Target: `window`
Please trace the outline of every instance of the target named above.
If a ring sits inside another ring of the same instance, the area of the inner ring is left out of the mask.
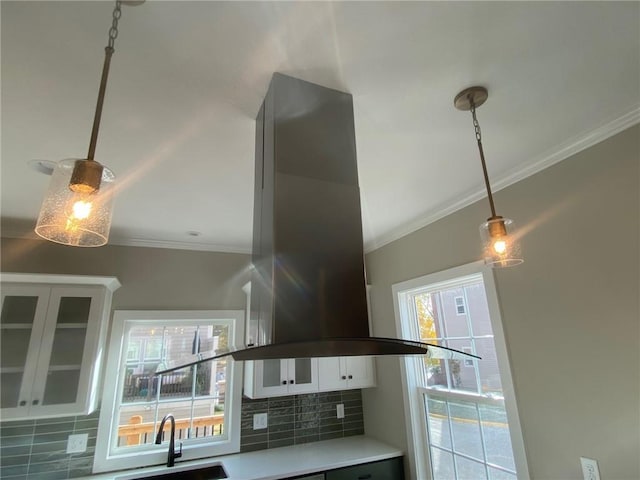
[[[235,364],[230,357],[204,363],[156,377],[155,372],[159,363],[230,346],[242,346],[242,311],[116,311],[107,367],[94,464],[95,472],[166,463],[168,435],[162,446],[155,444],[155,436],[162,418],[168,413],[172,413],[176,421],[175,441],[183,443],[183,460],[239,452],[241,376],[241,364]]]
[[[507,480],[528,479],[528,473],[500,318],[492,271],[479,264],[473,264],[397,284],[393,286],[398,335],[479,355],[483,359],[445,360],[421,357],[404,357],[402,364],[405,401],[411,419],[407,426],[409,434],[412,477],[439,480],[465,479],[484,480],[503,479]]]
[[[462,315],[466,314],[465,300],[463,296],[456,296],[455,299],[455,306],[457,315]]]

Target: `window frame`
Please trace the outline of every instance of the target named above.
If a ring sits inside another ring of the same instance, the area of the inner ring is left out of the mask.
[[[530,476],[520,422],[503,327],[494,270],[479,261],[397,283],[392,286],[396,331],[400,338],[420,339],[417,322],[410,321],[414,315],[411,299],[413,294],[433,285],[438,285],[438,288],[446,288],[447,284],[456,285],[468,278],[481,277],[484,285],[491,324],[493,331],[496,354],[503,391],[505,408],[508,420],[515,465],[519,479],[529,480]],[[426,382],[420,363],[422,357],[414,356],[407,356],[400,359],[401,376],[408,446],[409,468],[409,478],[431,478],[431,467],[429,451],[427,427],[427,419],[424,413],[424,386]]]
[[[125,333],[133,325],[153,325],[161,322],[164,325],[182,325],[186,322],[200,322],[221,320],[228,321],[230,330],[228,339],[230,347],[240,348],[244,347],[244,310],[203,310],[183,311],[115,310],[113,317],[112,329],[104,378],[102,402],[100,413],[93,468],[94,473],[147,466],[166,464],[167,452],[167,444],[142,446],[131,452],[112,452],[113,443],[117,441],[117,432],[112,431],[112,419],[116,417],[121,396],[120,373],[121,362],[127,362],[125,347]],[[242,389],[243,362],[235,362],[229,355],[225,404],[225,438],[214,441],[194,439],[183,446],[183,455],[180,461],[186,461],[201,458],[240,452],[240,417]]]

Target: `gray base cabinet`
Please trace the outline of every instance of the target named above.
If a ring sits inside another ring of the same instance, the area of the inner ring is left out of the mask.
[[[403,457],[396,457],[391,459],[368,463],[327,471],[328,472],[288,478],[287,480],[404,480]]]
[[[404,471],[402,457],[397,457],[392,459],[333,470],[325,472],[325,480],[404,480]]]

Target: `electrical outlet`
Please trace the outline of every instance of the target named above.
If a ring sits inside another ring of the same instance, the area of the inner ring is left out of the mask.
[[[339,419],[343,419],[345,415],[344,410],[344,404],[337,404],[337,409],[336,407],[337,414],[337,418]]]
[[[253,414],[253,430],[266,429],[268,425],[268,414],[266,413],[261,413],[257,414]]]
[[[600,480],[598,465],[596,460],[584,457],[580,457],[582,469],[584,480]]]
[[[68,436],[68,439],[66,453],[84,453],[87,449],[88,433],[83,434],[73,434]]]

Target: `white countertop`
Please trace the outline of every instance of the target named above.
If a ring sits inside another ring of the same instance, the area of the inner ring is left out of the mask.
[[[305,444],[209,458],[180,463],[171,468],[160,466],[95,475],[83,478],[91,480],[124,480],[176,471],[202,468],[217,464],[222,464],[230,480],[277,480],[287,477],[307,474],[364,463],[383,460],[404,455],[401,450],[365,436],[351,436],[348,437]]]

